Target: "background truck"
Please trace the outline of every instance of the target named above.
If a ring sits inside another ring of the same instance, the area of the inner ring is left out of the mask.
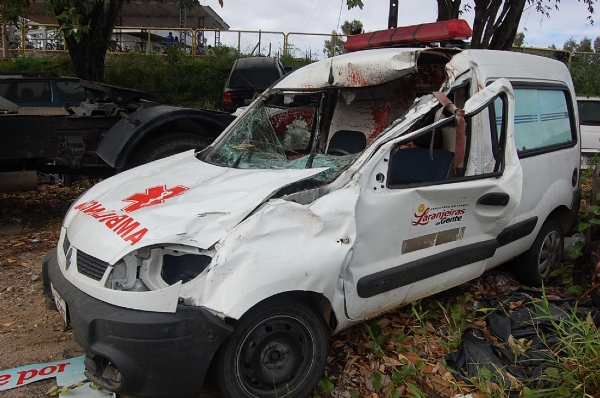
[[[129,168],[191,148],[203,148],[212,142],[235,117],[223,112],[163,105],[163,100],[148,93],[85,81],[81,81],[79,85],[85,89],[87,99],[76,106],[48,107],[22,107],[0,96],[0,192],[35,190],[39,183],[51,181],[53,175],[61,175],[67,184],[75,174],[113,174],[117,169]]]

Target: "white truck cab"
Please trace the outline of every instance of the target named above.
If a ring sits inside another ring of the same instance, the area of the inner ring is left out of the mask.
[[[570,229],[579,204],[579,124],[572,80],[566,67],[556,60],[518,53],[450,48],[388,48],[357,50],[303,67],[278,82],[252,103],[209,148],[200,152],[190,151],[131,169],[96,185],[75,201],[65,218],[58,247],[46,259],[55,299],[87,354],[87,377],[109,390],[135,396],[199,394],[209,365],[215,368],[216,383],[222,397],[307,397],[321,377],[327,354],[328,335],[406,303],[461,284],[506,261],[517,258],[519,275],[527,284],[540,285],[560,263],[563,235]],[[463,20],[412,27],[411,40],[426,30],[428,42],[468,36],[470,29]],[[348,48],[378,44],[378,32],[349,37]],[[394,40],[407,40],[398,32]]]

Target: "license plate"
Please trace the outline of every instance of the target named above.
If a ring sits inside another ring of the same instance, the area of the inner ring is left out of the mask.
[[[54,288],[52,284],[51,285],[51,289],[55,304],[64,321],[66,325],[68,325],[67,312],[67,307],[66,303],[59,294]]]
[[[244,99],[244,104],[247,105],[251,104],[253,100],[251,99]]]

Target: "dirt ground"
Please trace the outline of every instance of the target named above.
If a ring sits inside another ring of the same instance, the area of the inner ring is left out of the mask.
[[[58,312],[52,309],[47,309],[43,291],[42,270],[42,261],[46,254],[56,246],[63,217],[71,203],[95,182],[84,179],[77,182],[71,187],[60,187],[56,185],[44,186],[38,191],[0,195],[0,347],[2,347],[0,358],[0,370],[4,370],[36,363],[53,362],[82,355],[83,351],[74,339],[72,329],[65,326]],[[47,397],[46,393],[51,387],[56,385],[56,379],[52,378],[9,390],[0,392],[2,398],[20,398]],[[219,397],[214,388],[208,384],[200,398],[214,398]]]
[[[0,360],[0,369],[7,369],[35,363],[51,362],[80,355],[84,353],[74,340],[72,331],[65,326],[57,311],[46,309],[43,288],[41,263],[45,255],[56,245],[60,223],[58,216],[68,205],[62,196],[51,195],[52,199],[45,201],[43,193],[52,191],[46,188],[37,195],[10,195],[0,200],[0,224],[5,226],[4,232],[17,232],[22,228],[20,233],[12,235],[0,235],[0,345],[2,349]],[[55,383],[54,379],[50,379],[0,393],[3,398],[44,397],[46,392]]]
[[[64,325],[57,311],[46,308],[41,266],[44,256],[56,245],[63,216],[72,202],[94,182],[81,179],[71,187],[46,186],[36,192],[0,195],[0,346],[2,350],[0,357],[0,370],[37,363],[52,362],[81,355],[83,352],[74,340],[72,330]],[[388,358],[381,358],[373,354],[371,339],[362,323],[332,337],[325,375],[333,384],[331,393],[320,390],[319,397],[355,397],[349,391],[360,391],[360,397],[385,397],[391,390],[373,386],[373,372],[389,373],[389,366],[399,361]],[[395,343],[397,352],[404,352],[403,358],[424,358],[429,373],[423,375],[421,386],[432,396],[441,397],[453,396],[460,390],[442,361],[448,353],[440,343],[446,338],[447,322],[442,315],[426,323],[436,341],[421,341],[418,334],[410,335],[414,329],[414,318],[407,308],[389,312],[385,316],[369,321],[377,325],[388,335],[392,336],[404,331],[410,336],[405,340]],[[516,289],[518,285],[509,273],[500,270],[490,272],[462,287],[463,294],[468,300],[466,311],[473,311],[473,304],[485,296],[501,294]],[[49,388],[56,385],[55,378],[0,392],[2,398],[44,397]],[[208,385],[201,398],[219,398],[214,388]],[[565,288],[560,286],[551,291],[557,296],[566,297]],[[448,293],[441,293],[437,300],[447,300]],[[477,325],[485,328],[485,323]],[[474,392],[473,397],[481,396]]]

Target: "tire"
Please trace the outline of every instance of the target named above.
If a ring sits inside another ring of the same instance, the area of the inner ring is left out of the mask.
[[[554,219],[548,219],[542,226],[533,244],[530,249],[519,257],[516,263],[516,273],[519,280],[525,284],[536,287],[540,287],[550,281],[552,272],[558,268],[562,259],[564,240],[562,229],[558,221]]]
[[[311,394],[323,373],[328,351],[328,330],[320,314],[302,302],[291,300],[267,302],[252,310],[241,318],[230,338],[224,343],[217,355],[215,366],[216,385],[222,397],[232,398],[247,397],[264,398],[287,397],[305,398]]]
[[[128,157],[125,168],[128,169],[134,167],[192,149],[204,149],[212,143],[212,139],[191,133],[181,132],[173,132],[161,135],[141,144],[138,148],[135,148],[133,154]]]

